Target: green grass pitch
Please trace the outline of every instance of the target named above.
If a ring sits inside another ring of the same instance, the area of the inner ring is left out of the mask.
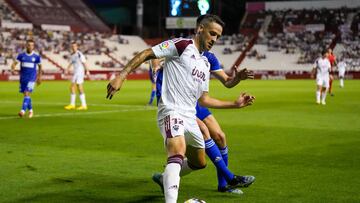
[[[156,124],[156,107],[145,107],[150,94],[150,83],[146,81],[127,81],[120,92],[110,101],[105,99],[107,82],[86,82],[85,87],[89,111],[64,111],[63,106],[69,102],[69,82],[45,82],[37,88],[32,96],[35,115],[32,119],[16,117],[22,101],[22,95],[18,93],[18,82],[0,82],[0,202],[164,202],[159,187],[152,182],[151,177],[154,172],[162,171],[166,158],[162,139]],[[226,89],[217,81],[211,81],[210,95],[223,99],[235,99],[239,93],[245,91],[256,96],[254,105],[245,109],[231,110],[212,110],[228,137],[230,169],[236,173],[254,175],[257,179],[251,187],[243,189],[244,194],[240,196],[215,192],[217,183],[214,166],[209,160],[206,169],[195,172],[181,179],[179,202],[194,197],[203,199],[209,203],[258,202],[360,202],[360,81],[346,80],[344,89],[338,88],[338,81],[334,82],[334,97],[327,96],[327,106],[315,105],[315,82],[311,80],[259,81],[244,81],[234,89]]]

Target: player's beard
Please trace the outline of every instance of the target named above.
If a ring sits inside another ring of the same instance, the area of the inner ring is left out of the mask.
[[[199,42],[200,48],[199,52],[200,50],[200,52],[209,51],[207,47],[207,43],[206,40],[204,40],[201,36],[199,40],[200,44]]]

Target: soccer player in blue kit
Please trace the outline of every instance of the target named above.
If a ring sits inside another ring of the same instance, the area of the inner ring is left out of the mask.
[[[156,83],[158,71],[160,67],[160,60],[157,59],[153,59],[149,61],[149,78],[151,82],[151,90],[150,101],[149,99],[148,105],[152,105],[154,99],[156,95]]]
[[[33,111],[31,98],[30,96],[33,91],[35,84],[40,85],[42,72],[41,59],[40,55],[34,52],[35,45],[34,41],[30,39],[26,41],[26,50],[18,55],[16,59],[11,66],[12,73],[14,73],[17,64],[20,63],[20,92],[23,93],[24,97],[21,110],[18,114],[20,117],[24,117],[27,109],[29,113],[27,117],[32,118],[33,116]],[[37,67],[40,69],[37,71]]]

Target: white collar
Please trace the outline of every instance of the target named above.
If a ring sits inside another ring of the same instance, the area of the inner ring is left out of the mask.
[[[29,55],[25,49],[25,54],[29,56],[33,55],[34,53],[34,51],[32,51]]]

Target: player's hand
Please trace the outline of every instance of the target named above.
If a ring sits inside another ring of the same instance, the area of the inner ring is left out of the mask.
[[[90,71],[88,69],[86,72],[86,75],[89,79],[90,77]]]
[[[107,94],[106,98],[110,100],[111,100],[114,94],[118,91],[119,91],[126,77],[126,76],[121,74],[119,75],[115,78],[116,79],[111,80],[107,86]]]
[[[14,69],[11,69],[10,71],[12,75],[13,73],[13,75],[17,73],[18,72]]]
[[[254,72],[246,69],[247,68],[241,69],[243,70],[238,70],[237,66],[234,70],[235,70],[235,77],[241,79],[239,80],[254,79]]]
[[[241,93],[237,100],[235,101],[235,105],[236,104],[238,108],[242,108],[247,106],[252,105],[255,99],[255,97],[251,95],[245,93]]]

